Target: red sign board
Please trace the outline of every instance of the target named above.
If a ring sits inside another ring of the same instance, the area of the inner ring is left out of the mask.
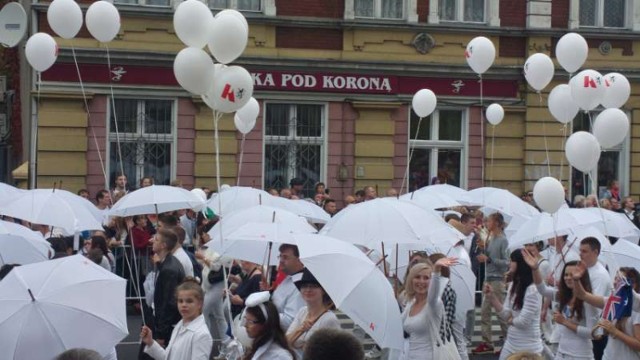
[[[297,71],[269,71],[249,68],[254,80],[254,88],[258,91],[294,91],[335,93],[396,95],[401,94],[410,95],[424,88],[430,89],[438,95],[476,97],[480,96],[480,84],[477,78],[435,78],[408,76],[390,76],[379,74],[353,74]],[[83,82],[104,84],[166,86],[175,87],[179,86],[174,76],[172,68],[119,65],[113,65],[109,70],[106,65],[92,64],[79,64]],[[483,95],[487,97],[513,98],[517,96],[518,80],[483,80]],[[58,63],[42,74],[42,80],[53,82],[78,82],[77,72],[74,64],[66,63]]]

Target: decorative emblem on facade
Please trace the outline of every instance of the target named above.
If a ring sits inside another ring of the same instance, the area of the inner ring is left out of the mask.
[[[426,33],[418,33],[414,38],[411,43],[418,52],[422,54],[426,54],[430,52],[434,48],[436,44],[435,39],[430,35]]]
[[[111,70],[111,74],[113,75],[111,78],[112,81],[119,81],[122,79],[123,75],[127,73],[127,71],[121,66],[113,66]]]
[[[461,80],[457,80],[451,83],[452,88],[453,86],[452,92],[458,94],[465,85],[465,83]]]
[[[605,41],[601,42],[598,48],[599,52],[603,55],[607,55],[611,53],[612,48],[612,44],[608,41]]]

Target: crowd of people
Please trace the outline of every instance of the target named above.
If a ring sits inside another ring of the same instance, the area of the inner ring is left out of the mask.
[[[244,335],[249,339],[242,359],[364,359],[365,353],[359,340],[342,330],[331,299],[313,274],[305,268],[296,245],[283,244],[279,247],[278,266],[273,269],[251,262],[224,258],[206,244],[211,240],[208,233],[219,219],[210,211],[196,212],[190,209],[122,218],[109,216],[108,209],[131,190],[125,175],[118,175],[113,190],[100,190],[95,197],[95,206],[104,213],[104,230],[83,234],[84,244],[78,251],[99,265],[128,279],[131,283],[129,297],[145,298],[145,302],[131,301],[130,307],[145,314],[146,322],[140,333],[141,342],[140,359],[232,359],[234,348]],[[497,212],[486,215],[475,208],[460,207],[444,213],[444,219],[466,237],[444,254],[413,251],[405,274],[387,274],[392,282],[404,284],[397,289],[406,345],[399,356],[403,359],[469,359],[469,348],[475,327],[475,310],[465,311],[456,308],[456,293],[450,283],[450,267],[468,266],[476,276],[476,306],[480,306],[482,341],[470,354],[500,354],[500,359],[532,358],[537,359],[640,359],[640,315],[637,311],[615,323],[599,318],[614,285],[600,256],[601,244],[595,237],[572,239],[562,236],[525,245],[522,249],[510,250],[504,231],[507,224],[503,215]],[[322,207],[332,216],[338,212],[337,203],[323,183],[316,183],[314,197],[304,197],[302,179],[292,179],[288,189],[267,189],[270,194],[291,199],[304,198]],[[73,254],[73,238],[60,237],[47,226],[30,224],[49,240],[57,258]],[[607,200],[637,224],[635,205],[630,197],[622,202],[614,184]],[[368,186],[343,199],[344,207],[378,198],[375,186]],[[640,286],[640,276],[635,268],[621,268],[617,277],[630,280],[637,292]],[[498,315],[502,339],[493,339],[492,314]],[[572,206],[594,206],[589,198],[576,197]],[[152,186],[153,178],[143,178],[139,187]],[[605,336],[595,336],[593,329],[605,329]],[[391,188],[386,195],[395,198],[398,192]],[[0,272],[4,277],[12,266],[5,266]],[[79,195],[90,199],[88,191],[82,189]],[[535,205],[527,192],[522,199]],[[209,188],[201,188],[210,197]]]

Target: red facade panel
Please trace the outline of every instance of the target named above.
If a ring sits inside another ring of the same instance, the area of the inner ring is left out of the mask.
[[[570,0],[552,0],[552,28],[568,28],[568,23],[570,7]]]
[[[325,0],[321,1],[315,0],[276,0],[276,7],[278,16],[293,16],[325,18],[332,18],[339,19],[343,18],[345,3],[344,5],[344,0]]]
[[[499,57],[513,57],[522,58],[526,57],[526,46],[527,42],[526,38],[522,37],[511,37],[501,36],[499,46]]]
[[[500,5],[499,10],[500,16],[501,26],[506,27],[526,27],[527,1],[525,0],[511,0],[507,1],[500,1]]]
[[[316,49],[329,50],[343,50],[343,34],[342,30],[332,29],[310,28],[280,27],[276,27],[276,48]]]

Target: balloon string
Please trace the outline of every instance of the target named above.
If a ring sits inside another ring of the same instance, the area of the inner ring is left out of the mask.
[[[562,154],[560,161],[560,169],[559,180],[562,184],[563,176],[563,171],[565,154]],[[567,138],[567,124],[563,124],[563,132],[562,149],[564,149],[566,144]],[[570,165],[569,167],[569,172],[570,170]]]
[[[111,76],[111,68],[110,51],[107,43],[106,45],[107,59],[108,67],[109,83],[111,98],[111,102],[110,100],[112,112],[111,113],[114,119],[114,124],[116,135],[117,150],[118,154],[118,159],[120,163],[120,170],[122,175],[125,175],[124,168],[124,164],[122,156],[120,137],[118,126],[117,112],[115,106],[115,97],[113,89],[113,80]]]
[[[551,169],[550,162],[549,149],[547,136],[546,125],[546,120],[542,119],[542,127],[544,140],[546,157],[548,172],[548,176],[551,176]],[[539,96],[539,106],[542,107],[542,101],[543,101],[541,92],[537,90],[537,92]]]
[[[490,177],[490,186],[493,186],[494,166],[494,157],[495,137],[495,125],[492,125],[491,144],[491,150]]]
[[[246,138],[246,134],[243,134],[241,143],[239,161],[238,166],[238,170],[236,186],[240,186],[241,173],[243,160],[244,147]]]
[[[484,118],[483,89],[483,85],[482,76],[483,75],[479,74],[480,94],[480,112],[481,110],[480,118],[481,122],[480,127],[481,137],[480,135],[482,156],[483,159],[481,168],[481,172],[482,182],[484,186],[485,174],[485,160],[484,162],[485,154],[485,150],[484,127]]]
[[[412,144],[409,144],[410,148],[411,148],[409,157],[403,177],[399,194],[402,194],[404,188],[405,182],[406,180],[407,184],[407,190],[409,190],[409,183],[408,174],[411,160],[412,160],[415,149],[416,148],[410,145]],[[418,138],[421,125],[423,118],[424,117],[420,117],[419,120],[415,135],[413,140],[416,141]]]
[[[35,119],[31,120],[35,122],[34,127],[32,124],[32,135],[31,140],[32,142],[33,162],[30,166],[30,177],[31,175],[30,184],[30,188],[33,189],[37,188],[37,161],[38,145],[37,147],[38,139],[39,118],[40,102],[40,95],[42,84],[41,75],[41,71],[36,71],[37,80],[36,83],[36,89],[37,93],[35,115]]]

